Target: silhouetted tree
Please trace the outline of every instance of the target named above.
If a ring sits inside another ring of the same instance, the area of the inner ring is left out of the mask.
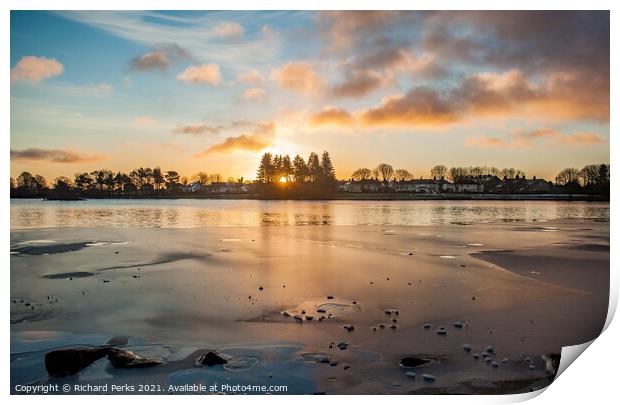
[[[561,185],[575,184],[579,184],[579,170],[575,168],[566,168],[560,171],[556,177],[556,184]]]
[[[432,168],[430,173],[432,178],[441,179],[441,178],[445,178],[448,172],[448,168],[446,166],[442,165],[437,165]]]
[[[319,182],[322,176],[322,171],[318,155],[313,152],[309,155],[308,162],[308,172],[311,182]]]
[[[405,169],[396,169],[394,173],[394,177],[395,179],[400,181],[405,180],[405,181],[412,180],[414,175]]]
[[[381,176],[382,181],[386,182],[391,180],[393,176],[394,172],[394,170],[392,166],[383,162],[376,167],[376,169],[378,176]]]
[[[170,190],[178,183],[179,183],[180,177],[179,173],[176,171],[167,171],[164,177],[165,179],[166,187],[169,191]]]
[[[275,168],[274,168],[272,155],[270,153],[266,153],[262,156],[257,173],[257,180],[262,183],[270,183],[274,181],[275,174]]]
[[[351,178],[355,181],[361,181],[370,179],[372,176],[372,172],[370,169],[366,168],[361,168],[359,169],[358,169],[352,173]]]
[[[323,182],[332,183],[336,181],[335,169],[328,152],[324,151],[321,157],[320,165],[321,169],[321,177]]]
[[[296,155],[293,161],[293,178],[295,182],[301,183],[305,182],[308,176],[308,168],[304,160],[300,155]]]
[[[153,178],[153,182],[155,190],[159,190],[164,183],[164,177],[160,168],[159,167],[155,167],[152,172]]]

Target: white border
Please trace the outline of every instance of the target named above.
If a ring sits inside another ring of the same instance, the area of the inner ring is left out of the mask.
[[[41,0],[3,0],[1,7],[0,24],[2,28],[2,51],[0,55],[5,71],[1,86],[3,91],[2,104],[1,134],[6,158],[0,166],[0,179],[9,178],[10,166],[9,154],[10,144],[10,67],[9,55],[10,37],[10,10],[42,9],[91,10],[147,9],[200,10],[205,9],[246,10],[270,10],[375,9],[458,10],[466,9],[489,10],[576,10],[611,10],[611,44],[618,44],[618,2],[594,0],[578,1],[505,0],[500,2],[479,0],[436,0],[424,3],[401,0],[384,1],[370,0],[345,1],[341,0],[309,0],[296,2],[281,0],[264,0],[260,2],[226,0],[203,1],[195,0],[109,0],[103,1],[57,0],[53,2]],[[616,396],[618,347],[616,343],[620,341],[620,328],[617,322],[611,323],[618,299],[618,264],[612,248],[610,309],[605,330],[588,349],[586,355],[580,357],[542,394],[538,393],[507,396],[392,396],[389,401],[403,402],[420,401],[435,403],[501,403],[518,402],[535,397],[534,403],[583,403],[587,401],[611,402]],[[9,254],[4,254],[3,281],[0,286],[6,305],[0,320],[3,329],[2,340],[4,349],[0,351],[0,357],[4,395],[9,396],[9,313],[8,309],[9,285]],[[175,396],[173,401],[183,401],[202,404],[206,401],[240,402],[249,400],[260,403],[288,403],[292,398],[287,396],[247,397],[185,397]],[[37,402],[43,400],[50,403],[80,403],[86,399],[75,396],[40,396],[36,397],[12,396],[8,400],[12,403]],[[1,244],[8,251],[10,234],[9,213],[9,201],[6,197],[2,202],[1,226],[3,230]],[[617,107],[618,83],[613,72],[618,71],[617,54],[611,46],[611,112]],[[339,402],[351,400],[364,402],[382,400],[376,396],[357,396],[350,398],[329,396],[321,397],[321,401]],[[612,215],[611,220],[611,243],[615,247],[617,222]],[[91,396],[86,400],[96,403],[108,403],[111,399],[105,396]],[[311,396],[297,396],[292,399],[301,404],[318,399]],[[612,207],[619,196],[617,181],[612,183]],[[148,402],[163,403],[168,399],[164,396],[146,398]],[[613,113],[610,123],[610,133],[615,134],[618,130]],[[619,140],[610,136],[610,151],[617,150]],[[611,164],[613,180],[620,172]],[[116,396],[113,400],[118,401],[127,399]]]

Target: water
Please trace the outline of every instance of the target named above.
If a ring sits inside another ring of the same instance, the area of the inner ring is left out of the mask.
[[[497,223],[514,221],[539,222],[560,219],[590,219],[608,222],[610,214],[608,203],[547,201],[275,201],[253,200],[202,200],[192,199],[170,200],[112,200],[62,201],[19,200],[13,199],[10,204],[11,229],[23,229],[81,227],[190,227],[217,226],[271,226],[294,225],[410,225]]]

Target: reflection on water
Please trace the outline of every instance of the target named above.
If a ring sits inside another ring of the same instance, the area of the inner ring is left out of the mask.
[[[467,225],[473,223],[483,223],[525,221],[544,221],[556,219],[591,219],[609,221],[609,203],[537,201],[269,201],[247,200],[103,200],[69,201],[11,200],[11,229],[59,227],[124,226],[151,227],[248,226],[311,225],[418,225],[441,224]]]

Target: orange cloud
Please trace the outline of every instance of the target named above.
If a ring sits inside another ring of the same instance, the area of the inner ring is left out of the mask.
[[[177,75],[177,80],[188,83],[199,84],[208,84],[216,87],[222,81],[220,70],[218,65],[213,63],[199,66],[192,65]]]
[[[155,70],[164,71],[172,64],[187,59],[191,59],[191,54],[186,50],[175,44],[160,46],[159,48],[153,51],[148,52],[131,60],[130,65],[130,69],[138,71],[151,71]]]
[[[340,126],[350,126],[354,124],[354,120],[350,113],[343,109],[338,107],[327,106],[320,112],[311,117],[310,124],[313,126],[333,125]]]
[[[262,123],[257,126],[253,132],[230,137],[226,138],[223,142],[213,145],[204,151],[197,154],[196,157],[201,157],[215,153],[226,153],[238,150],[242,150],[256,152],[271,146],[274,144],[275,130],[275,123]]]
[[[367,69],[368,70],[356,70],[349,74],[345,82],[334,86],[331,89],[332,95],[336,97],[353,97],[358,98],[364,96],[378,88],[384,83],[383,75],[376,71]]]
[[[79,163],[96,161],[102,159],[102,156],[92,155],[88,155],[68,150],[45,149],[37,148],[27,148],[29,149],[17,150],[11,150],[10,155],[12,160],[33,161],[49,161],[57,163]]]
[[[363,110],[358,113],[360,121],[363,125],[370,126],[407,126],[430,125],[443,125],[455,122],[460,119],[459,115],[452,103],[434,90],[422,87],[418,87],[411,90],[406,94],[402,96],[395,96],[385,97],[378,106],[369,109]]]
[[[207,133],[212,134],[217,134],[225,128],[222,126],[213,127],[202,124],[192,124],[190,125],[180,126],[172,130],[176,133],[191,135],[199,135]]]
[[[136,116],[132,121],[134,124],[142,126],[147,126],[151,125],[155,123],[155,121],[152,117],[148,116]]]
[[[276,81],[280,87],[299,92],[314,93],[321,91],[325,87],[325,83],[321,76],[315,71],[310,63],[306,61],[298,61],[294,62],[290,62],[277,69],[272,72],[272,79]]]
[[[551,128],[543,128],[530,131],[517,132],[505,139],[497,137],[482,136],[469,138],[465,140],[465,145],[468,146],[488,148],[529,148],[535,146],[535,141],[541,141],[548,144],[557,145],[590,145],[604,143],[606,140],[596,133],[578,132],[573,134],[563,134],[556,130]]]
[[[251,69],[241,73],[237,76],[237,81],[239,82],[257,85],[263,84],[264,80],[260,72],[256,69]]]
[[[10,72],[11,82],[18,81],[29,81],[33,83],[38,83],[43,80],[62,74],[64,69],[62,64],[55,59],[49,59],[44,57],[30,56],[25,56],[20,59]]]
[[[266,92],[264,89],[260,88],[249,88],[244,91],[242,96],[244,100],[257,100],[262,99],[266,97]]]

